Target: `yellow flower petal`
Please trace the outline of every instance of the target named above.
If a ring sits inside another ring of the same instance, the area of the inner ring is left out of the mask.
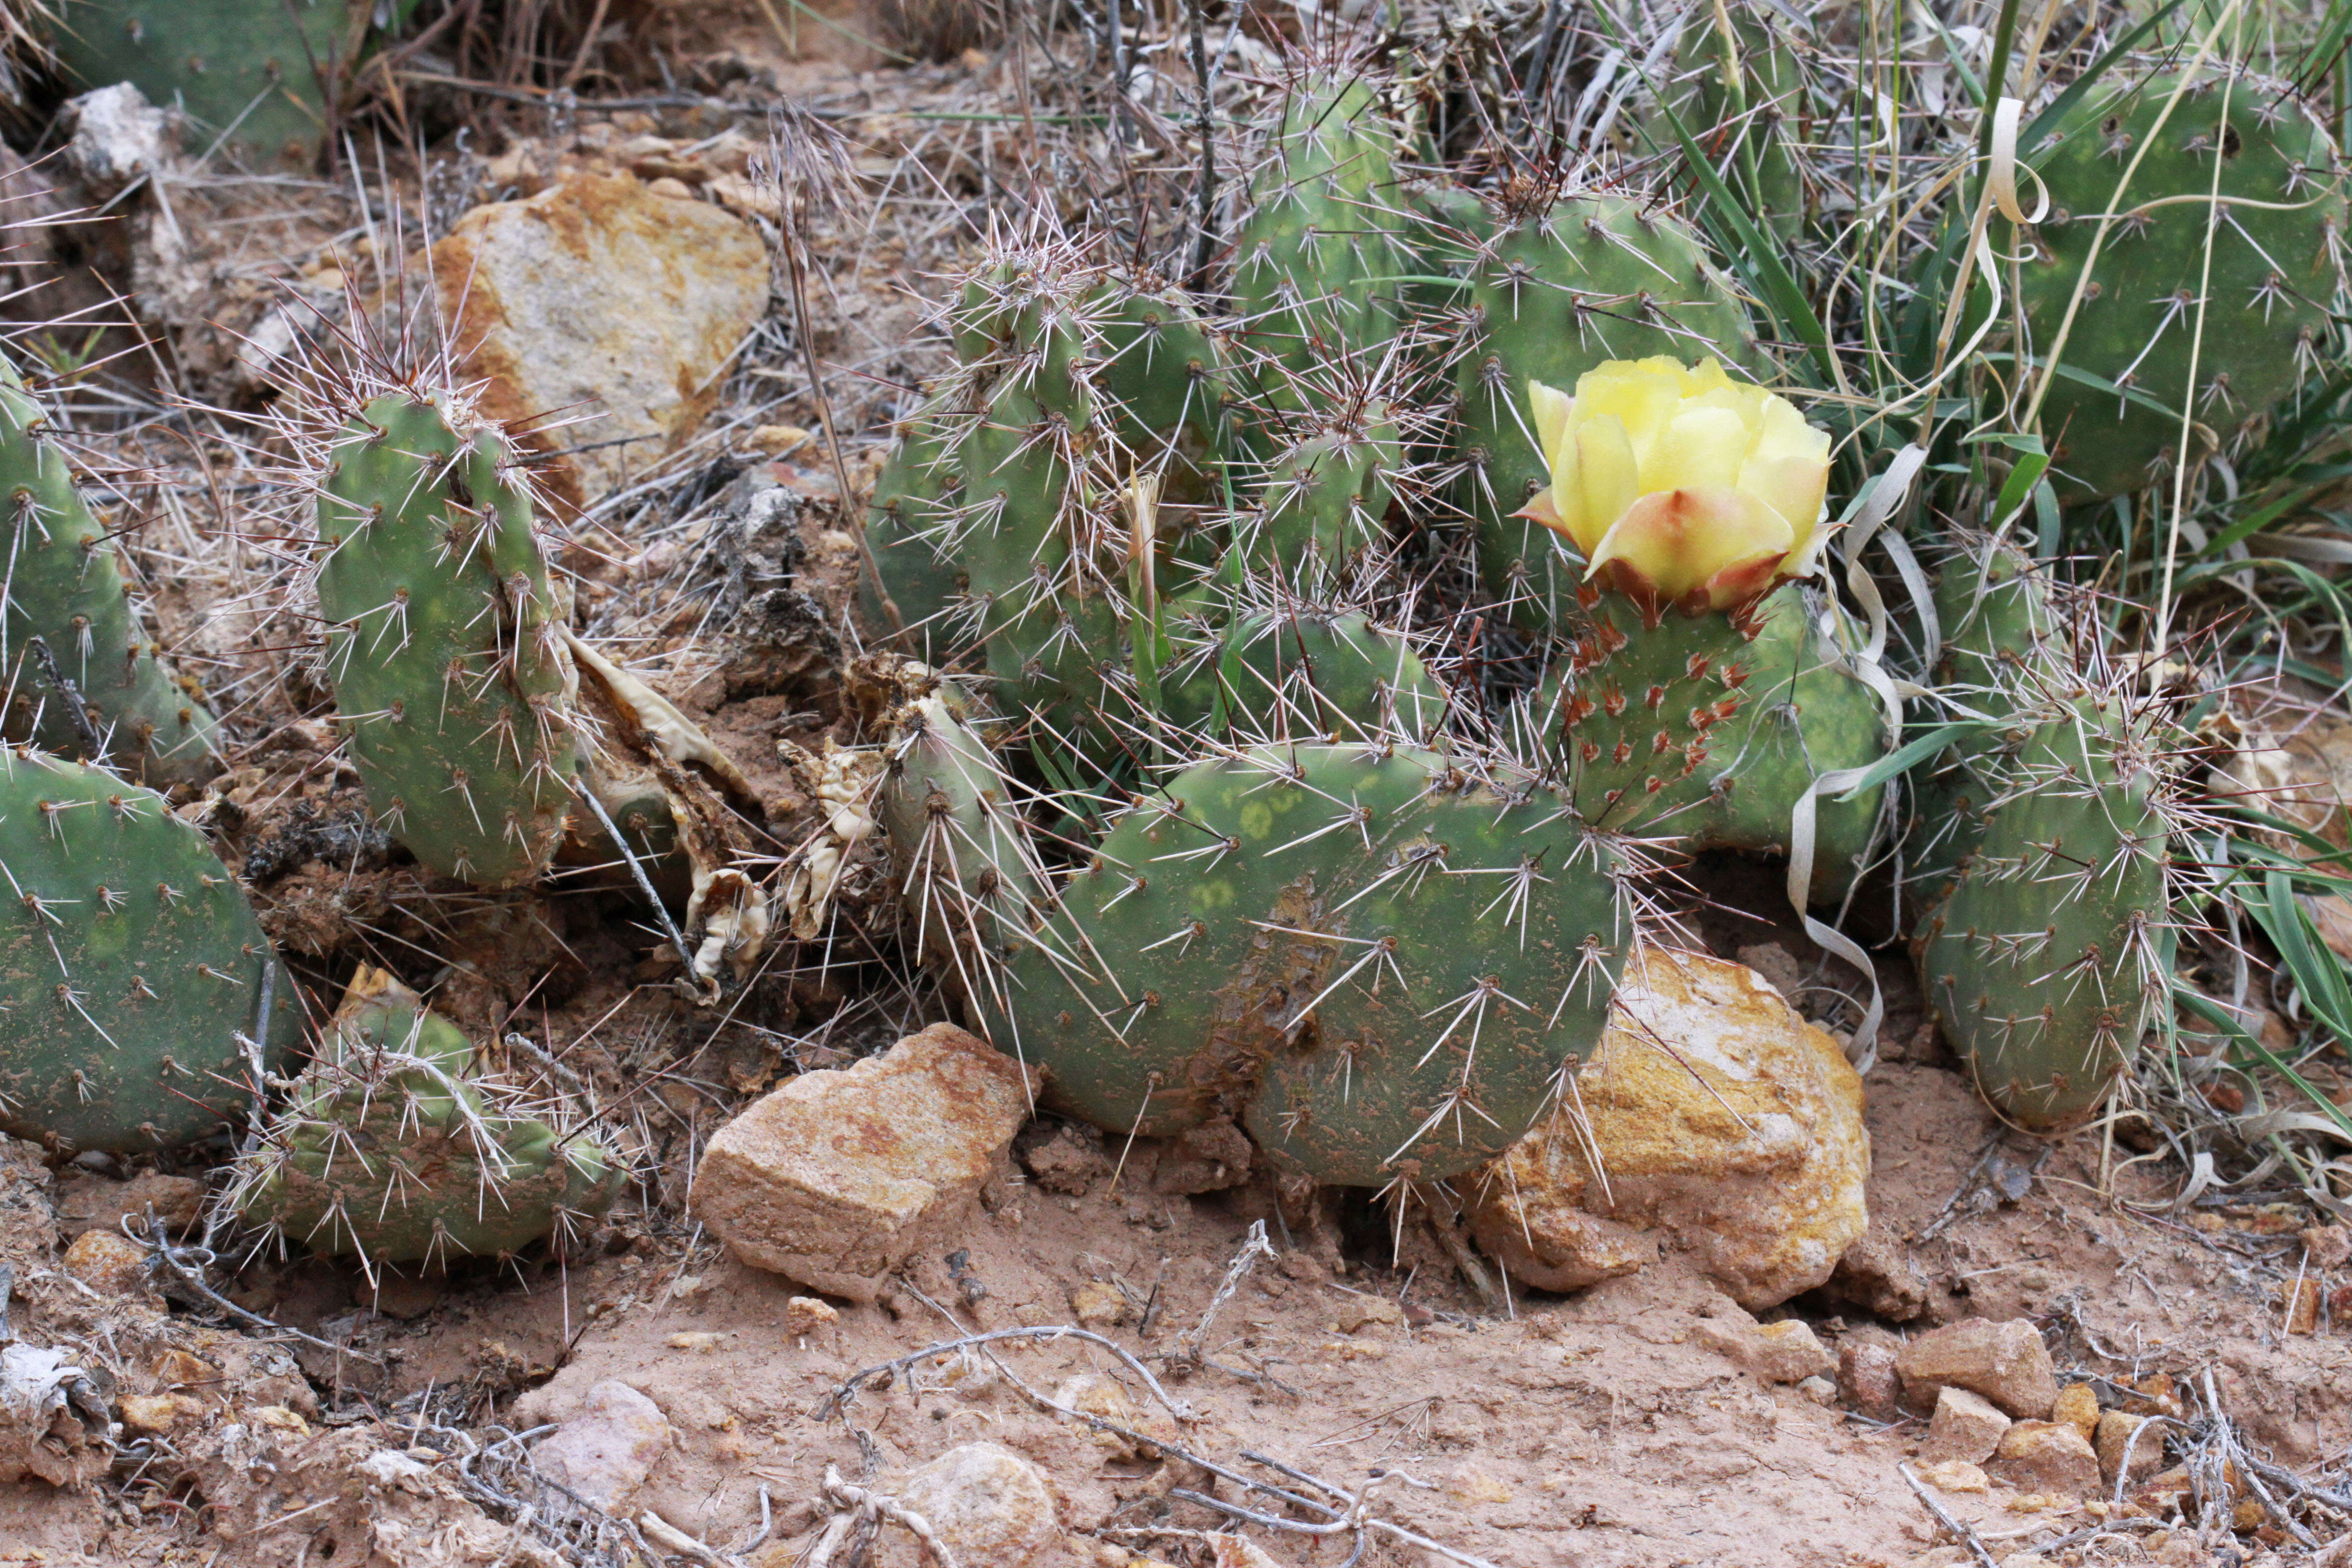
[[[1559,459],[1559,453],[1567,436],[1574,401],[1569,395],[1538,381],[1529,380],[1530,412],[1539,450],[1543,453],[1548,468],[1557,469]]]
[[[1749,450],[1748,425],[1732,409],[1685,401],[1669,422],[1642,470],[1644,490],[1735,487]]]
[[[1572,536],[1589,560],[1607,531],[1639,498],[1642,490],[1640,467],[1623,424],[1614,416],[1603,415],[1578,424],[1575,432],[1580,503],[1572,518],[1567,507],[1559,508]]]
[[[1530,383],[1529,410],[1552,484],[1521,513],[1572,539],[1590,564],[1589,574],[1643,595],[1688,606],[1736,606],[1804,569],[1819,542],[1832,441],[1785,399],[1732,376],[1713,358],[1689,365],[1661,356],[1600,364],[1580,377],[1573,398],[1542,384]]]
[[[1786,521],[1758,500],[1728,486],[1664,490],[1641,497],[1612,528],[1591,555],[1588,578],[1613,566],[1648,587],[1664,603],[1682,603],[1719,577],[1741,578],[1741,569],[1774,565],[1789,552],[1793,538]]]

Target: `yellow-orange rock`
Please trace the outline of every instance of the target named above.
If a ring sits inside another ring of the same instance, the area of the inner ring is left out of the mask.
[[[752,227],[715,205],[666,199],[635,179],[576,176],[526,199],[484,205],[467,213],[431,251],[431,281],[460,382],[483,381],[482,407],[501,421],[536,420],[526,437],[543,450],[569,452],[541,470],[551,489],[575,505],[616,489],[688,434],[713,405],[726,361],[766,309],[771,277],[765,246]]]
[[[1865,1228],[1870,1152],[1861,1082],[1833,1039],[1801,1018],[1755,971],[1709,957],[1644,949],[1628,966],[1604,1039],[1558,1113],[1488,1168],[1472,1219],[1477,1241],[1527,1284],[1566,1291],[1633,1271],[1656,1257],[1661,1242],[1685,1249],[1744,1307],[1760,1310],[1822,1284]]]

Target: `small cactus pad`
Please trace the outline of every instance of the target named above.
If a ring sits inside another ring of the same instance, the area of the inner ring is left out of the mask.
[[[391,394],[372,400],[331,444],[319,501],[318,596],[330,626],[327,668],[352,754],[377,816],[432,870],[489,888],[526,881],[546,868],[562,837],[577,751],[563,706],[571,671],[555,621],[548,571],[533,531],[531,501],[499,432],[485,426],[460,436],[459,420],[433,400]]]
[[[552,1125],[516,1090],[483,1079],[472,1067],[472,1047],[462,1032],[379,972],[362,970],[318,1059],[301,1075],[262,1146],[241,1161],[231,1201],[247,1223],[268,1226],[319,1253],[354,1253],[372,1262],[446,1262],[457,1256],[511,1254],[553,1234],[566,1237],[608,1207],[625,1174],[598,1132]]]
[[[2063,118],[2039,149],[2025,149],[2052,204],[2019,278],[2020,304],[2038,374],[2071,307],[2074,313],[2040,421],[2069,500],[2141,490],[2179,459],[2187,412],[2195,419],[2189,461],[2205,457],[2207,431],[2227,445],[2294,392],[2305,376],[2336,361],[2329,312],[2342,300],[2346,200],[2335,144],[2314,112],[2280,83],[2219,70],[2174,96],[2183,79],[2167,73],[2102,84]]]
[[[45,414],[5,356],[0,356],[0,499],[8,541],[5,618],[0,618],[0,663],[8,679],[5,734],[60,756],[108,762],[127,773],[160,786],[199,779],[213,770],[214,717],[162,668],[131,613],[114,547],[74,485],[63,452],[44,434]],[[41,637],[60,676],[79,692],[88,723],[79,723],[28,643]],[[106,756],[87,757],[86,733],[96,733]]]
[[[196,829],[175,818],[163,797],[98,770],[23,751],[0,749],[0,875],[6,881],[5,1021],[0,1027],[0,1125],[12,1134],[81,1150],[143,1152],[186,1143],[243,1121],[252,1076],[241,1037],[258,1026],[265,971],[277,960],[238,883]],[[299,1039],[303,1012],[282,970],[272,978],[267,1055],[274,1062]]]
[[[1592,1049],[1633,935],[1621,851],[1530,780],[1481,782],[1453,759],[1416,749],[1307,745],[1260,748],[1192,766],[1124,818],[1011,970],[1012,1016],[996,1025],[999,1044],[1046,1067],[1060,1103],[1107,1130],[1172,1135],[1222,1112],[1237,1115],[1273,1157],[1326,1184],[1443,1178],[1475,1168],[1522,1135],[1551,1100],[1561,1067]]]

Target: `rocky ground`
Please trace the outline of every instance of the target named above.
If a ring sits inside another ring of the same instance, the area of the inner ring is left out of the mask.
[[[1564,1114],[1479,1183],[1392,1202],[1289,1188],[1233,1128],[1132,1141],[1037,1114],[1022,1068],[950,1028],[939,995],[906,988],[872,851],[850,858],[832,923],[791,933],[705,1002],[609,868],[495,899],[425,877],[364,822],[280,583],[272,392],[320,352],[436,352],[419,301],[459,322],[456,372],[497,387],[543,456],[581,627],[707,731],[738,772],[712,785],[737,862],[769,879],[827,828],[809,760],[856,733],[854,545],[840,491],[867,484],[898,402],[940,352],[920,331],[927,282],[992,209],[1022,104],[1012,62],[986,52],[908,68],[782,57],[767,32],[712,23],[672,46],[695,73],[614,105],[467,102],[481,132],[355,175],[229,175],[173,153],[168,122],[60,133],[0,161],[34,294],[12,304],[124,520],[163,640],[212,685],[239,742],[233,768],[188,805],[237,865],[319,1013],[362,962],[402,974],[518,1073],[591,1099],[638,1176],[596,1234],[572,1250],[408,1274],[262,1246],[207,1223],[204,1163],[53,1162],[17,1143],[1,1166],[0,1562],[193,1564],[676,1563],[1048,1565],[2261,1563],[2347,1561],[2352,1411],[2337,1322],[2352,1317],[2352,1237],[2272,1163],[2182,1162],[2159,1119],[2136,1109],[2055,1142],[2005,1131],[1955,1069],[1891,957],[1881,1060],[1864,1079],[1845,1064],[1852,977],[1794,929],[1770,869],[1725,861],[1688,868],[1680,963],[1659,957]],[[763,107],[782,91],[840,131],[857,199],[820,214],[786,210]],[[815,268],[802,293],[827,383],[813,384],[778,247],[796,224]],[[2189,1041],[2179,1074],[2234,1105]],[[144,342],[131,371],[94,361]]]

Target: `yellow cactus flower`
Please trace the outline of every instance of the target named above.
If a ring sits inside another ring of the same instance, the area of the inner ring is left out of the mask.
[[[1735,607],[1809,567],[1826,497],[1831,439],[1785,399],[1754,384],[1734,382],[1713,359],[1687,367],[1669,357],[1608,362],[1580,376],[1573,397],[1538,382],[1530,382],[1531,413],[1553,482],[1519,514],[1571,540],[1589,564],[1587,575],[1690,610]]]

